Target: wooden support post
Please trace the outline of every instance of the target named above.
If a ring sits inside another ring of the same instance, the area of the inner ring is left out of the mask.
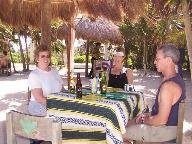
[[[40,0],[41,12],[41,44],[50,47],[51,43],[51,1],[49,0]]]
[[[67,65],[68,69],[68,90],[70,87],[70,81],[71,77],[70,73],[73,72],[74,66],[74,47],[75,33],[73,25],[73,23],[72,21],[70,25],[69,23],[69,28],[67,36],[67,44],[66,42],[67,46],[67,63],[68,67]]]
[[[178,119],[177,133],[177,137],[176,142],[177,144],[181,144],[183,139],[183,124],[185,109],[185,102],[181,102],[179,105],[179,109],[178,116],[179,114]]]

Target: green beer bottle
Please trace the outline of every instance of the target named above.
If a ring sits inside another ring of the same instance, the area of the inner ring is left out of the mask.
[[[100,85],[101,93],[104,94],[106,93],[107,89],[107,82],[106,71],[103,71],[101,77]]]

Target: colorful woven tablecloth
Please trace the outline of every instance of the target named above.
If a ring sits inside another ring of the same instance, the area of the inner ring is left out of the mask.
[[[64,141],[73,141],[78,142],[87,141],[98,142],[105,141],[110,144],[119,144],[123,143],[122,134],[126,133],[125,132],[125,126],[127,123],[128,119],[131,119],[143,111],[145,105],[144,100],[142,93],[138,92],[132,93],[120,93],[108,94],[104,97],[105,96],[101,96],[91,95],[85,96],[81,99],[76,99],[74,94],[64,93],[60,93],[52,94],[48,96],[47,106],[48,110],[48,115],[53,118],[57,121],[62,123],[62,136]],[[118,95],[115,99],[114,95]]]

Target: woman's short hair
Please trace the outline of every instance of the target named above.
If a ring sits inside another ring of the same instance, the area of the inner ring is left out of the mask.
[[[51,54],[51,52],[49,48],[47,48],[49,47],[45,45],[41,45],[39,46],[35,49],[34,54],[35,58],[38,58],[39,57],[39,53],[42,52],[46,51],[50,53],[48,54]]]
[[[162,50],[164,54],[164,57],[170,57],[175,64],[177,64],[179,60],[180,56],[179,50],[177,48],[174,44],[168,43],[170,44],[164,44],[160,46],[157,50]]]

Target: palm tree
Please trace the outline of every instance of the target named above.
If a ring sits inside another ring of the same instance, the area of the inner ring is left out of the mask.
[[[24,59],[24,63],[26,63],[27,68],[26,69],[28,72],[29,68],[29,51],[27,45],[27,36],[30,36],[30,31],[27,25],[24,25],[20,30],[19,34],[23,36],[24,36],[25,43],[26,55],[26,60],[24,57],[23,61]]]
[[[184,21],[185,29],[186,39],[187,43],[187,47],[189,58],[190,64],[191,80],[192,78],[192,33],[191,18],[190,14],[191,14],[192,5],[192,1],[190,0],[159,0],[153,0],[153,2],[156,6],[157,10],[160,10],[166,12],[167,9],[167,13],[165,14],[171,14],[175,13],[180,8],[182,9],[182,13]],[[171,13],[172,11],[173,13]]]
[[[15,73],[16,71],[15,66],[12,54],[11,46],[10,42],[17,43],[18,43],[18,39],[15,38],[15,30],[10,26],[6,26],[1,23],[0,24],[0,36],[2,40],[3,38],[4,42],[5,40],[9,51],[11,60],[13,65],[13,69]]]
[[[26,62],[23,49],[21,41],[21,36],[22,35],[18,34],[19,45],[20,49],[21,60],[23,65],[23,71],[26,71]]]

